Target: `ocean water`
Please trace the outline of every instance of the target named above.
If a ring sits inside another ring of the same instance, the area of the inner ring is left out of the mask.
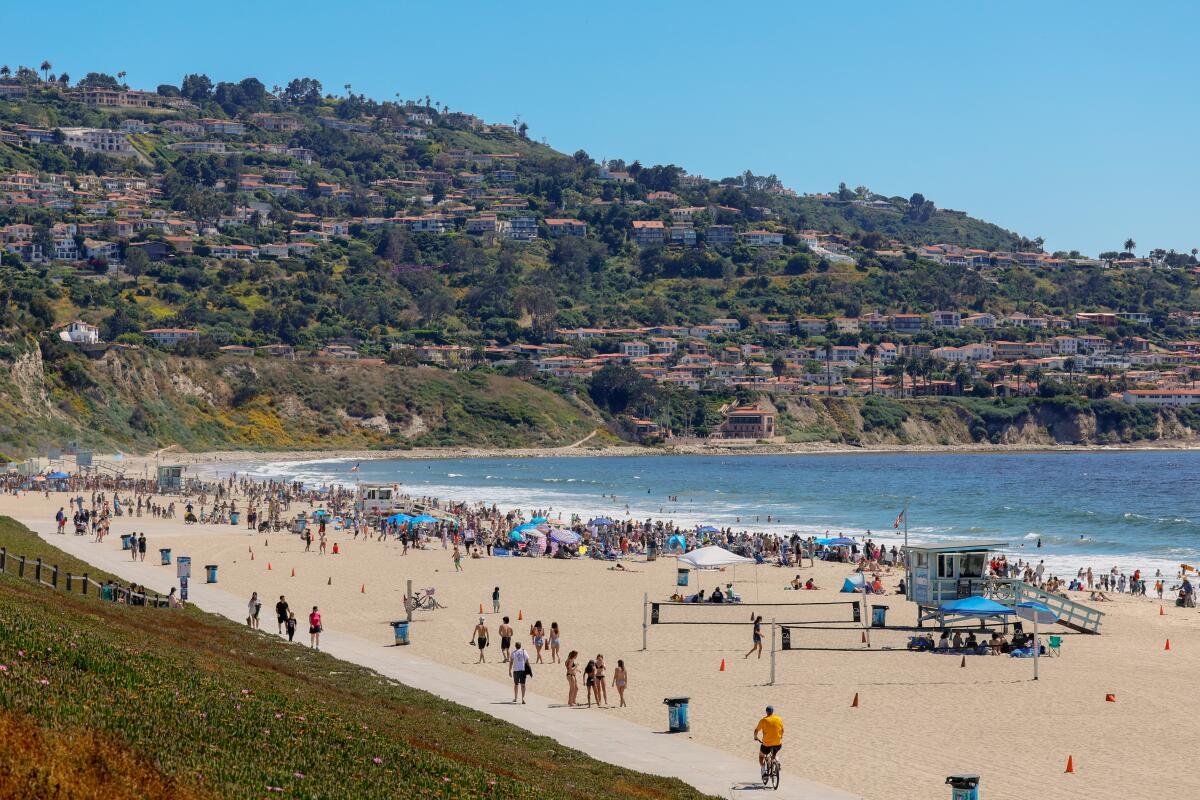
[[[304,481],[311,484],[369,482],[400,483],[405,493],[493,503],[503,509],[552,509],[559,513],[639,519],[669,517],[681,523],[779,532],[866,534],[889,543],[903,541],[903,530],[893,530],[892,523],[908,498],[909,541],[985,539],[1006,542],[1006,552],[1045,563],[1061,575],[1083,566],[1177,574],[1180,563],[1200,563],[1200,452],[1103,451],[1058,453],[609,457],[445,459],[327,460],[228,465],[209,470]]]

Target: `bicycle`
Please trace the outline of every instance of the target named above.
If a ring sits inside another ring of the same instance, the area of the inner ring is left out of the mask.
[[[768,786],[773,790],[778,790],[780,779],[781,766],[776,753],[768,754],[762,770],[762,781],[764,786]]]

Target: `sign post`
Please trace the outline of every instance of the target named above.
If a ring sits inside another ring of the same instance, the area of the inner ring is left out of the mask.
[[[776,618],[772,618],[771,625],[771,641],[770,664],[770,678],[769,685],[774,685],[776,677]]]

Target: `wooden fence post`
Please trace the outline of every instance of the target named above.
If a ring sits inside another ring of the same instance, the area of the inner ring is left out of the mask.
[[[52,570],[52,586],[57,590],[58,587],[59,569],[58,565],[53,565]]]
[[[6,548],[0,546],[0,573],[5,572],[6,570],[7,555]]]
[[[85,572],[82,577],[83,585],[83,595],[87,596],[89,587],[89,575]]]
[[[71,573],[67,571],[66,576],[66,591],[70,594],[73,590],[73,577]]]
[[[17,557],[21,560],[19,561],[18,576],[23,578],[25,574],[25,570],[26,560],[25,556],[22,555]]]

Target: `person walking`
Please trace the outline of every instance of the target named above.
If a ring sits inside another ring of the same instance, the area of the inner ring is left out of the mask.
[[[290,642],[294,641],[294,636],[298,625],[294,612],[289,610],[287,619],[285,623],[285,628],[289,643]]]
[[[502,618],[502,624],[498,627],[498,632],[501,638],[500,647],[502,658],[502,663],[508,662],[510,658],[510,647],[513,634],[513,630],[509,622],[509,617],[506,616]]]
[[[485,623],[485,618],[481,615],[478,619],[478,623],[474,628],[472,636],[472,640],[468,644],[477,644],[479,651],[479,657],[476,663],[485,663],[485,650],[489,641],[489,634],[488,629]]]
[[[561,663],[560,648],[560,632],[557,622],[552,622],[550,630],[549,641],[551,659],[551,663]]]
[[[545,642],[545,636],[543,624],[540,620],[537,620],[530,630],[530,635],[533,640],[533,645],[536,650],[536,663],[543,663],[542,652]]]
[[[319,651],[319,637],[323,630],[321,614],[319,612],[318,606],[314,605],[309,615],[310,633],[310,647]]]
[[[452,551],[452,559],[454,566],[456,572],[462,572],[462,554],[459,546],[455,544]]]
[[[531,676],[532,672],[528,659],[528,652],[523,650],[521,644],[517,643],[512,653],[508,669],[510,675],[513,679],[514,689],[513,704],[517,702],[519,689],[521,705],[525,703],[526,680]]]
[[[617,663],[617,667],[614,673],[614,685],[618,692],[620,699],[619,707],[626,707],[625,694],[625,690],[628,680],[628,674],[625,666],[623,660],[619,659]]]
[[[137,544],[138,558],[140,562],[144,562],[146,557],[147,545],[146,537],[144,532],[139,534]]]
[[[284,627],[287,623],[289,615],[289,606],[286,601],[285,596],[281,595],[275,609],[276,611],[278,627],[278,633],[282,636]]]
[[[745,659],[757,651],[759,660],[762,655],[762,620],[762,616],[758,615],[753,620],[752,645],[750,649],[744,656]]]

